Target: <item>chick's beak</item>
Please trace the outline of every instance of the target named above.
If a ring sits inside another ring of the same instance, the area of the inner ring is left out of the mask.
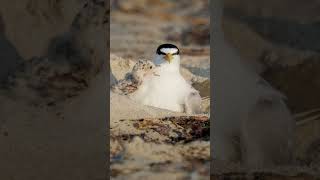
[[[173,55],[169,53],[164,56],[165,60],[166,60],[170,63],[172,61],[173,57]]]

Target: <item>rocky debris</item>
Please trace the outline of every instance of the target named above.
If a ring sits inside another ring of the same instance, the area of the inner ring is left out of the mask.
[[[127,73],[131,72],[135,63],[136,62],[131,59],[127,58],[123,58],[114,54],[111,53],[110,56],[110,73],[112,73],[115,79],[118,80],[123,79],[126,77]]]
[[[209,118],[205,116],[176,116],[178,117],[155,118],[147,118],[132,120],[121,120],[111,126],[111,151],[110,155],[111,165],[111,173],[113,178],[119,178],[128,177],[132,178],[142,175],[148,177],[156,177],[158,172],[162,174],[165,172],[174,173],[167,176],[171,177],[180,173],[183,177],[198,176],[203,179],[209,175],[210,150],[209,135]],[[191,174],[185,172],[192,172]]]
[[[305,173],[298,174],[290,176],[284,174],[268,172],[264,172],[246,173],[241,173],[233,172],[235,173],[229,172],[231,173],[216,174],[211,176],[210,178],[213,180],[220,180],[224,179],[237,180],[257,179],[279,180],[293,180],[291,179],[298,180],[303,180],[308,179],[313,180],[317,179],[316,176],[315,176]]]
[[[147,141],[156,142],[162,142],[174,144],[178,142],[188,142],[193,141],[199,139],[205,140],[209,140],[209,130],[210,126],[209,118],[205,116],[179,116],[175,117],[155,118],[146,118],[134,120],[126,120],[122,119],[118,121],[111,124],[111,134],[115,137],[123,138],[126,140],[133,138],[134,136],[138,136],[142,138]]]
[[[20,88],[29,88],[30,93],[34,93],[34,99],[28,99],[34,101],[39,101],[40,99],[49,105],[53,105],[66,99],[79,95],[80,92],[88,87],[90,83],[91,78],[89,74],[88,69],[86,64],[75,64],[73,65],[66,62],[61,62],[59,63],[50,61],[45,58],[34,58],[34,59],[24,62],[19,68],[16,74],[10,80],[10,87],[17,90]]]
[[[209,143],[205,142],[198,142],[187,144],[172,146],[173,145],[163,144],[147,143],[139,138],[135,138],[125,146],[126,152],[123,156],[124,161],[121,163],[112,163],[110,171],[112,179],[123,179],[127,178],[134,179],[138,179],[142,177],[146,179],[161,179],[164,177],[171,179],[182,179],[195,177],[197,179],[207,179],[209,175]]]

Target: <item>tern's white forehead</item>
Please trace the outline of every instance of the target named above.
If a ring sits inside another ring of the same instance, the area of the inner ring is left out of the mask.
[[[178,52],[178,49],[176,48],[161,48],[160,51],[166,54],[168,53],[173,54]]]

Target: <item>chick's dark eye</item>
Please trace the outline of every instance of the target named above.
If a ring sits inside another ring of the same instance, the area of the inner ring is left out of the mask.
[[[152,69],[152,66],[150,66],[150,69]]]

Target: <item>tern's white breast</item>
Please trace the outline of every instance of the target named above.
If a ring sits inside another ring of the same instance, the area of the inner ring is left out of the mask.
[[[133,93],[131,97],[135,100],[145,105],[147,105],[179,112],[183,112],[184,108],[184,99],[188,93],[191,89],[191,87],[185,80],[178,71],[162,71],[161,68],[158,72],[158,76],[150,76],[146,77],[141,85],[135,93]]]

